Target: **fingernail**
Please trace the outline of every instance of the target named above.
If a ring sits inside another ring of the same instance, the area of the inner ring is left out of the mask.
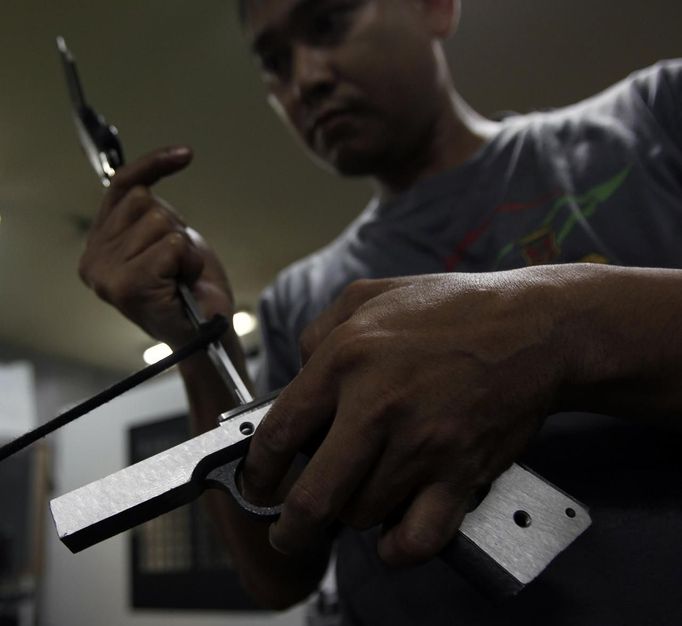
[[[277,523],[272,523],[269,528],[269,541],[272,548],[279,552],[283,554],[289,554],[278,542],[276,535],[277,531]]]
[[[170,159],[179,161],[186,160],[190,156],[191,152],[189,148],[185,146],[177,146],[169,148],[166,152],[166,157]]]

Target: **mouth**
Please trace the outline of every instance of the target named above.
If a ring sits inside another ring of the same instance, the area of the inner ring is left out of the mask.
[[[321,133],[325,135],[342,125],[352,121],[356,115],[356,110],[349,108],[334,108],[323,111],[314,117],[308,125],[308,135],[312,141],[317,135]]]

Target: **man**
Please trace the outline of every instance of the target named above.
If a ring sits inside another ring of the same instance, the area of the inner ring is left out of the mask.
[[[673,270],[559,264],[591,260],[631,266],[680,267],[682,231],[682,65],[674,62],[649,70],[575,108],[492,123],[473,112],[454,91],[440,42],[457,27],[459,4],[454,0],[246,0],[241,3],[246,35],[261,65],[272,103],[317,160],[344,175],[373,177],[378,195],[364,213],[331,245],[283,272],[264,295],[261,312],[267,361],[261,379],[269,389],[288,384],[252,441],[243,476],[244,495],[256,502],[285,498],[280,520],[270,528],[248,519],[226,499],[216,502],[225,535],[246,586],[265,604],[282,608],[313,591],[326,566],[333,534],[338,533],[339,585],[347,624],[503,624],[536,621],[549,624],[674,623],[682,613],[679,597],[680,512],[678,455],[682,390],[678,365],[682,356],[677,322],[682,306],[681,272]],[[211,250],[175,213],[155,199],[148,187],[189,164],[190,150],[181,147],[155,152],[118,172],[94,226],[80,269],[84,281],[150,334],[177,347],[191,332],[177,299],[176,280],[188,281],[207,315],[233,312],[230,284]],[[515,601],[494,607],[434,557],[453,537],[474,493],[524,453],[526,462],[591,507],[595,526]],[[181,366],[198,428],[210,428],[229,402],[204,356]],[[290,468],[299,450],[313,454],[300,476]],[[628,417],[632,420],[564,413],[577,410]],[[232,333],[224,342],[240,362],[238,343]]]

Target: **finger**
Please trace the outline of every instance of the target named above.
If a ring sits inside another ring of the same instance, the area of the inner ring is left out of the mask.
[[[402,566],[415,565],[434,557],[452,540],[461,524],[467,509],[468,493],[458,493],[451,485],[444,483],[435,483],[428,486],[417,495],[400,521],[381,537],[378,544],[378,553],[382,560],[391,566]]]
[[[300,342],[301,363],[305,364],[318,347],[335,328],[346,321],[365,303],[395,286],[396,281],[392,279],[384,280],[358,280],[346,287],[340,296],[311,323],[307,326],[301,336]]]
[[[186,240],[188,246],[192,245],[190,240],[185,231],[183,226],[178,223],[161,207],[156,206],[150,209],[131,226],[120,242],[120,253],[124,262],[138,255],[156,242],[173,233],[180,233]]]
[[[173,232],[166,235],[133,259],[127,265],[131,274],[135,276],[155,276],[161,279],[167,279],[176,282],[178,278],[182,279],[191,284],[201,272],[203,267],[203,259],[190,243],[187,237],[181,232]]]
[[[297,377],[282,391],[251,439],[248,452],[245,459],[243,477],[246,492],[252,493],[259,497],[267,498],[276,489],[282,478],[287,472],[299,450],[309,441],[330,425],[335,409],[334,394],[324,387],[324,375],[312,368],[301,371]]]
[[[99,227],[102,222],[106,220],[113,209],[124,196],[134,187],[139,185],[146,186],[152,186],[161,179],[185,168],[190,162],[192,158],[192,151],[187,146],[175,146],[154,151],[132,163],[124,166],[118,170],[111,180],[111,186],[105,195],[101,209],[95,221],[95,228]]]
[[[137,185],[130,190],[119,203],[115,211],[110,212],[106,220],[98,218],[97,227],[91,230],[90,238],[98,245],[103,241],[109,241],[114,239],[127,229],[145,214],[154,203],[153,195],[147,187]]]
[[[290,491],[283,504],[280,519],[270,527],[270,541],[274,548],[286,554],[296,554],[304,551],[311,538],[320,536],[336,519],[363,482],[381,454],[383,437],[380,433],[358,432],[357,421],[353,419],[359,409],[356,405],[340,409],[351,412],[350,416],[341,412],[337,415],[328,434]]]
[[[420,483],[424,474],[423,467],[428,459],[416,459],[401,446],[393,446],[389,444],[371,473],[355,493],[349,503],[340,514],[340,518],[346,525],[359,530],[365,530],[383,523],[404,505],[409,496],[415,492],[416,485]]]

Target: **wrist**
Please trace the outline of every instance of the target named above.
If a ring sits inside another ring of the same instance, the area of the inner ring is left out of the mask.
[[[558,265],[556,266],[539,266],[515,270],[523,273],[526,286],[525,297],[522,302],[526,322],[530,322],[537,343],[536,358],[541,362],[549,401],[547,413],[549,415],[566,410],[576,380],[583,376],[581,369],[584,364],[582,359],[579,338],[582,332],[577,329],[583,324],[577,293],[581,280],[585,279],[577,266]]]
[[[675,383],[680,351],[674,331],[680,308],[680,271],[593,265],[566,265],[561,270],[558,316],[559,340],[556,347],[564,357],[564,370],[557,399],[558,408],[565,411],[572,410],[612,414],[638,414],[643,411],[649,412],[666,411],[668,404],[677,402],[678,394],[670,394],[670,389],[679,387]]]

